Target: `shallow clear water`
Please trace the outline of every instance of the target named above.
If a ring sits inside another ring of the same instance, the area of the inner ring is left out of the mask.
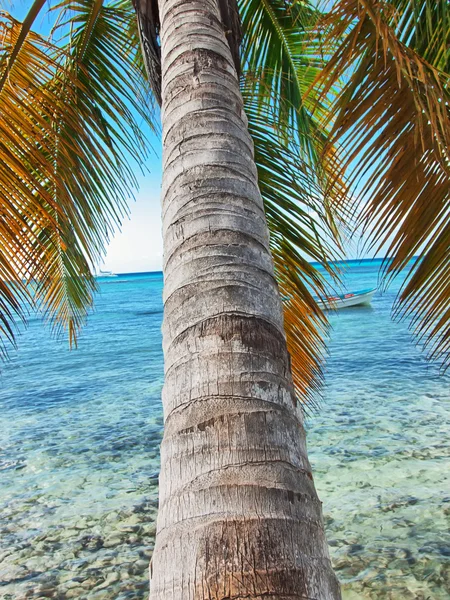
[[[0,598],[145,599],[147,592],[147,564],[152,551],[157,500],[158,448],[162,434],[160,395],[163,379],[160,327],[162,316],[162,277],[158,274],[103,279],[95,310],[82,336],[78,351],[68,352],[65,343],[55,342],[39,320],[34,320],[19,341],[19,349],[0,374]],[[391,322],[390,309],[399,281],[388,293],[374,297],[372,308],[357,307],[338,312],[330,318],[333,325],[324,396],[320,412],[307,418],[309,448],[317,486],[322,500],[334,565],[343,585],[343,596],[345,600],[368,599],[448,599],[450,586],[450,398],[449,377],[439,377],[436,369],[427,364],[409,335],[406,325]],[[352,264],[347,276],[347,289],[362,289],[376,284],[378,263]]]

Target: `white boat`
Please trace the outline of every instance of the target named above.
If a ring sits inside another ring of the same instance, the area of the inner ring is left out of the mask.
[[[99,274],[96,276],[101,278],[106,277],[117,277],[119,276],[111,271],[105,271],[99,270]]]
[[[370,304],[373,297],[377,289],[378,288],[373,288],[328,297],[323,300],[318,300],[318,305],[325,310],[335,310],[354,306]]]

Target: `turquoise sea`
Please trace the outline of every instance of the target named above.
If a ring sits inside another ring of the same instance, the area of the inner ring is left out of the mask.
[[[76,351],[69,351],[65,342],[54,340],[39,318],[32,320],[19,339],[19,348],[0,372],[0,598],[6,600],[28,598],[142,600],[148,596],[147,567],[153,546],[157,505],[158,449],[162,434],[161,390],[163,382],[163,361],[161,348],[162,276],[157,273],[128,275],[100,280],[100,294]],[[407,323],[394,323],[390,311],[401,277],[387,292],[375,296],[372,307],[356,307],[333,314],[324,396],[319,411],[307,417],[308,443],[319,494],[322,500],[333,562],[342,584],[344,600],[449,600],[450,591],[450,379],[426,362],[407,329]],[[349,291],[376,286],[379,261],[350,262],[345,283]]]

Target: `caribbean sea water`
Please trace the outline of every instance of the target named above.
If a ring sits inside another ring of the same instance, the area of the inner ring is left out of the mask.
[[[69,351],[65,341],[56,341],[40,318],[32,319],[0,375],[0,598],[7,600],[27,598],[144,600],[148,595],[147,570],[154,540],[159,462],[158,450],[162,435],[161,389],[163,382],[163,361],[161,345],[162,275],[154,272],[100,279],[100,293],[76,351]],[[307,417],[308,443],[316,483],[323,506],[332,559],[342,585],[344,600],[448,600],[450,585],[450,379],[427,362],[407,329],[407,322],[397,323],[391,320],[391,307],[404,276],[400,276],[386,293],[375,295],[371,307],[357,307],[330,314],[332,327],[321,408]],[[380,261],[349,262],[345,276],[347,290],[376,287]]]

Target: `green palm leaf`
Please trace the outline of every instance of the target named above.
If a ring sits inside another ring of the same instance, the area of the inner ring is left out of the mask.
[[[329,290],[325,277],[309,261],[321,263],[334,281],[339,277],[331,262],[343,257],[341,235],[346,203],[346,188],[341,178],[330,179],[340,161],[337,153],[323,153],[328,136],[331,117],[328,101],[321,101],[310,93],[311,85],[323,67],[317,28],[320,13],[309,2],[287,3],[281,0],[239,0],[243,31],[242,56],[242,89],[250,133],[253,139],[260,186],[271,236],[271,247],[281,294],[284,301],[286,332],[296,390],[300,400],[314,403],[320,386],[328,322],[313,296],[326,296]]]

